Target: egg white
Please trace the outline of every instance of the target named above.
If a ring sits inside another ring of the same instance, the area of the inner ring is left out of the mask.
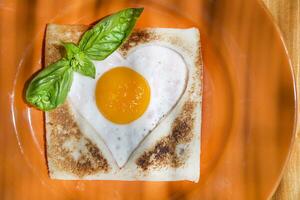
[[[115,52],[106,59],[102,61],[98,61],[94,62],[96,69],[96,78],[94,79],[75,73],[72,86],[68,98],[71,104],[72,108],[76,110],[95,130],[103,140],[115,159],[119,167],[122,167],[126,162],[131,154],[143,139],[157,126],[161,119],[169,113],[179,100],[185,89],[188,76],[188,69],[181,55],[169,48],[156,45],[139,46],[124,59],[119,52]],[[134,70],[143,76],[148,82],[151,92],[150,102],[148,107],[144,114],[139,118],[131,123],[122,125],[113,123],[105,118],[98,109],[95,100],[95,92],[97,81],[103,73],[115,67],[125,66]]]

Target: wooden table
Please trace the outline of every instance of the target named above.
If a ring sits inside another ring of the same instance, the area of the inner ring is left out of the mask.
[[[281,31],[287,47],[294,69],[295,76],[297,83],[298,98],[299,100],[300,86],[300,76],[299,78],[300,66],[300,0],[263,0],[266,5],[272,14]],[[299,117],[298,120],[298,125],[296,135],[295,142],[291,156],[287,166],[286,166],[281,183],[273,197],[273,199],[284,200],[293,200],[300,199],[300,134]],[[300,110],[300,105],[298,108],[298,115]]]
[[[34,181],[27,181],[35,179],[32,170],[28,167],[20,165],[14,165],[13,160],[21,159],[19,148],[15,148],[17,144],[15,140],[11,139],[15,137],[13,134],[3,134],[0,141],[0,146],[2,146],[6,153],[10,152],[2,158],[0,155],[0,177],[5,177],[6,183],[9,186],[5,188],[7,190],[4,197],[6,199],[36,199],[44,199],[48,197],[43,187],[39,187],[34,194],[36,196],[29,196],[28,191],[36,186]],[[274,17],[275,20],[281,30],[294,67],[297,83],[297,87],[300,94],[300,84],[299,80],[300,54],[300,0],[263,0],[266,5]],[[288,164],[286,168],[280,185],[274,195],[273,199],[286,200],[300,199],[300,125],[297,130],[297,134],[293,150]],[[4,23],[0,24],[1,33],[15,36],[1,39],[2,44],[14,44],[12,45],[6,45],[5,48],[0,49],[1,53],[6,52],[13,52],[19,55],[21,52],[14,52],[14,49],[21,50],[23,48],[14,48],[17,46],[26,46],[26,41],[20,40],[14,40],[18,33],[14,31],[10,32],[8,24],[13,24],[22,17],[22,13],[13,13],[15,12],[14,8],[24,6],[28,20],[28,21],[37,14],[29,11],[32,4],[31,0],[21,1],[15,1],[8,0],[4,2],[0,1],[0,7],[8,13],[10,13],[3,18]],[[21,24],[21,27],[17,27],[20,30],[28,28],[29,32],[26,36],[27,39],[34,35],[32,24]],[[0,126],[6,130],[11,129],[11,124],[2,123],[2,116],[0,116]],[[10,78],[4,79],[10,81],[14,71],[7,71],[4,75]],[[5,66],[16,66],[16,59],[8,61]],[[3,104],[9,96],[0,96],[0,104]],[[38,9],[44,8],[38,3],[41,1],[34,1]],[[5,116],[10,112],[8,108],[6,111],[1,110],[0,112],[5,112]],[[2,195],[4,192],[0,186],[0,200]],[[8,88],[4,91],[2,91],[3,94],[8,93],[10,88]],[[5,171],[10,173],[7,174],[1,173]],[[13,31],[16,27],[11,26]],[[2,13],[0,11],[0,17],[2,17]],[[0,185],[4,183],[0,180]],[[6,165],[1,164],[6,162]],[[298,107],[298,114],[300,110]]]

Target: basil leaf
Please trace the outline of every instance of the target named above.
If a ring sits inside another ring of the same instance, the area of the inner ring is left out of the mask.
[[[82,52],[80,50],[75,44],[71,43],[64,43],[64,46],[66,50],[66,56],[69,61],[70,59],[70,64],[72,68],[72,70],[80,73],[83,75],[88,76],[92,78],[96,78],[95,77],[96,70],[94,65],[90,59]]]
[[[96,71],[95,67],[93,63],[84,53],[80,52],[80,53],[75,55],[74,59],[71,60],[71,65],[73,70],[82,74],[83,75],[88,76],[92,78],[95,78]]]
[[[47,111],[55,108],[64,102],[70,89],[72,82],[73,78],[73,74],[72,70],[70,66],[70,62],[66,59],[62,59],[50,65],[37,74],[31,81],[28,86],[26,92],[26,98],[27,102],[36,107],[44,111]]]
[[[73,70],[87,76],[94,78],[96,72],[94,64],[91,60],[103,60],[119,47],[130,34],[135,24],[137,19],[143,11],[143,8],[128,8],[105,18],[98,23],[91,29],[84,34],[78,46],[73,43],[64,43],[63,45],[66,50],[66,55],[60,60],[50,65],[37,74],[31,81],[28,86],[26,92],[26,101],[30,104],[44,111],[52,110],[64,102],[71,87],[73,76]]]
[[[66,56],[68,60],[70,60],[75,57],[75,55],[79,53],[80,51],[80,49],[73,43],[63,43],[63,45],[66,51]]]
[[[137,19],[143,11],[143,8],[130,8],[118,12],[105,18],[98,23],[91,29],[86,32],[81,39],[79,44],[79,48],[91,59],[96,60],[102,60],[109,56],[113,52],[121,45],[131,32],[135,24]]]

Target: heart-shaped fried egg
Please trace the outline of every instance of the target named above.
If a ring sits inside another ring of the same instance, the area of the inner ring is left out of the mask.
[[[94,79],[75,73],[73,83],[68,97],[74,110],[80,114],[96,131],[105,143],[115,159],[120,168],[124,165],[132,153],[140,143],[160,122],[172,109],[176,104],[185,90],[188,76],[188,70],[182,56],[175,51],[169,48],[157,45],[149,45],[145,46],[141,46],[132,51],[125,59],[116,51],[103,61],[94,62],[96,69],[96,78]]]

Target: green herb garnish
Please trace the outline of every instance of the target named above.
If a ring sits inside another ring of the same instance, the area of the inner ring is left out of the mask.
[[[130,8],[118,12],[105,18],[99,22],[89,30],[84,33],[78,45],[71,43],[64,43],[63,46],[65,47],[66,53],[65,57],[54,63],[48,66],[41,71],[32,79],[27,88],[26,93],[26,101],[30,104],[41,110],[46,111],[52,110],[64,102],[71,87],[73,76],[73,72],[77,72],[95,79],[95,67],[92,60],[103,60],[116,50],[126,39],[130,34],[139,16],[140,16],[144,8]]]

